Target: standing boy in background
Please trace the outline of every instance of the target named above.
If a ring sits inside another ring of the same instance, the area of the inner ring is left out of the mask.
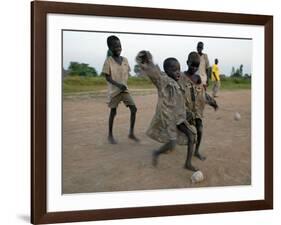
[[[199,75],[200,75],[203,86],[204,86],[205,90],[207,89],[210,76],[210,72],[211,70],[209,62],[208,55],[207,54],[202,52],[204,48],[204,46],[203,42],[198,42],[197,47],[197,53],[199,54],[200,58],[200,64],[198,70]]]
[[[218,59],[215,59],[215,63],[212,68],[212,79],[213,83],[212,94],[213,97],[218,97],[218,95],[217,95],[220,88],[220,74],[218,64]]]
[[[105,75],[106,79],[108,83],[108,88],[109,100],[108,105],[110,109],[108,141],[112,144],[116,144],[117,143],[113,135],[113,125],[114,119],[117,113],[117,108],[121,100],[130,110],[131,114],[130,121],[130,125],[129,138],[135,141],[139,141],[134,134],[134,129],[137,109],[133,100],[130,94],[127,86],[127,82],[129,75],[130,69],[127,58],[120,56],[122,50],[121,43],[118,37],[112,35],[107,38],[107,44],[109,49],[112,54],[108,56],[103,65],[102,74]]]

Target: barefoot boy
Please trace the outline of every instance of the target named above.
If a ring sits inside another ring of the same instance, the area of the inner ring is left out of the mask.
[[[120,41],[118,37],[114,36],[109,36],[107,39],[107,43],[108,47],[112,54],[111,56],[108,56],[104,63],[103,67],[102,72],[105,76],[108,83],[109,102],[108,105],[110,109],[108,141],[112,144],[116,144],[117,143],[113,135],[113,125],[114,119],[117,113],[117,109],[119,102],[123,101],[126,106],[129,107],[131,114],[130,121],[130,125],[129,138],[135,141],[139,141],[134,134],[134,128],[136,116],[137,109],[133,100],[128,90],[127,83],[128,78],[130,69],[128,62],[128,60],[120,55],[122,50]]]
[[[197,43],[197,52],[199,55],[200,59],[200,63],[198,69],[198,73],[201,79],[203,87],[204,85],[205,90],[207,89],[209,81],[210,71],[211,70],[210,67],[208,56],[206,53],[203,53],[204,45],[204,43],[200,41],[200,42]]]
[[[146,51],[141,51],[137,56],[136,60],[142,70],[151,80],[158,90],[158,100],[155,114],[152,120],[149,128],[146,134],[153,139],[161,143],[166,143],[157,150],[153,152],[153,164],[157,165],[158,157],[162,154],[174,149],[177,143],[182,144],[187,144],[187,157],[185,163],[185,168],[194,171],[198,170],[192,165],[191,161],[196,135],[196,131],[194,127],[187,123],[186,118],[185,102],[179,86],[177,82],[180,76],[180,65],[176,58],[169,58],[164,61],[164,69],[167,74],[162,74],[159,68],[153,64],[151,54]]]
[[[178,82],[184,95],[187,110],[187,119],[189,123],[195,125],[197,133],[197,138],[195,150],[194,155],[201,160],[205,160],[207,158],[200,154],[199,149],[201,142],[203,130],[203,125],[202,121],[205,104],[209,104],[211,106],[216,110],[218,107],[216,101],[207,94],[203,85],[201,79],[199,75],[195,74],[198,69],[200,62],[200,58],[199,54],[195,52],[191,52],[188,56],[187,62],[188,70],[183,73]]]

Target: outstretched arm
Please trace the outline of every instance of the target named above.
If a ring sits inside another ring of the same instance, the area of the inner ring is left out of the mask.
[[[151,53],[148,51],[141,51],[137,54],[136,61],[140,67],[143,73],[147,75],[155,86],[158,88],[160,87],[161,73],[161,72],[158,66],[154,65]]]
[[[205,100],[206,104],[207,104],[214,108],[214,110],[217,110],[218,109],[218,105],[215,99],[210,96],[206,91],[205,93]]]

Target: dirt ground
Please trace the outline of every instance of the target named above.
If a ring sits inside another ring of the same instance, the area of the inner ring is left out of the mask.
[[[114,131],[118,144],[113,146],[107,142],[107,130],[109,110],[105,104],[106,98],[102,96],[97,97],[85,96],[64,98],[63,106],[63,193],[76,193],[143,190],[177,188],[222,186],[237,185],[251,185],[251,90],[240,90],[238,91],[222,91],[217,99],[220,108],[216,113],[211,107],[206,106],[204,118],[204,132],[201,147],[202,152],[207,158],[205,162],[193,157],[193,164],[201,170],[205,177],[204,182],[192,184],[190,178],[193,172],[183,169],[186,156],[186,146],[177,146],[176,150],[168,154],[160,156],[158,167],[153,167],[151,163],[152,150],[158,148],[161,144],[149,139],[145,134],[155,110],[157,99],[156,92],[152,91],[144,93],[138,92],[132,93],[138,109],[136,124],[136,136],[142,140],[139,144],[128,139],[129,119],[129,111],[123,104],[119,105],[114,125]],[[234,113],[238,111],[242,117],[239,121],[234,120]]]

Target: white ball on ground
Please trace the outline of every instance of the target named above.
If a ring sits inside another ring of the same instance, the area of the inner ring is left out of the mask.
[[[202,172],[201,171],[197,171],[193,173],[191,177],[192,184],[193,183],[198,183],[204,180],[204,176]]]
[[[241,117],[240,113],[236,112],[234,116],[234,119],[237,121],[241,119]]]

